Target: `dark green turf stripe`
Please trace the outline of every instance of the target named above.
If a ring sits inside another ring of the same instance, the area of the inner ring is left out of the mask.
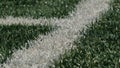
[[[68,13],[72,11],[73,9],[74,11],[75,5],[81,0],[0,0],[0,17],[12,16],[17,17],[22,17],[20,16],[25,17],[30,17],[34,18],[45,17],[49,18],[50,17],[55,17],[62,18],[68,15]]]
[[[50,25],[33,25],[29,26],[21,25],[0,25],[0,63],[3,63],[6,59],[6,58],[10,57],[13,52],[12,50],[15,49],[21,49],[21,45],[23,47],[25,47],[25,43],[29,40],[33,40],[40,34],[44,34],[44,35],[51,31],[55,29],[56,28],[54,28]],[[29,47],[27,44],[27,49]]]
[[[50,68],[119,68],[120,66],[120,0],[114,0],[113,4],[112,2],[111,4],[111,8],[98,20],[93,24],[89,25],[87,29],[82,31],[81,33],[82,37],[78,38],[76,42],[75,40],[75,44],[77,45],[77,48],[70,51],[71,52],[67,52],[62,56],[60,57],[59,61],[55,61],[54,65],[56,66]]]

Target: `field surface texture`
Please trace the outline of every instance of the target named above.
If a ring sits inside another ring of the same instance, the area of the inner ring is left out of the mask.
[[[113,0],[111,4],[110,2],[110,7],[108,11],[101,15],[101,17],[93,23],[93,22],[89,25],[88,25],[86,30],[80,31],[80,35],[83,35],[79,37],[78,38],[74,43],[74,44],[77,45],[77,48],[71,50],[60,57],[59,61],[55,61],[54,65],[55,65],[54,67],[50,66],[53,68],[120,68],[120,0]]]
[[[76,0],[72,1],[73,0],[66,0],[65,2],[61,0],[50,0],[46,3],[44,3],[49,5],[43,5],[43,6],[43,7],[51,9],[50,12],[47,11],[49,10],[43,9],[41,6],[41,13],[44,14],[44,13],[47,15],[39,15],[39,10],[36,8],[40,8],[38,6],[42,5],[38,3],[38,1],[35,1],[35,5],[32,4],[32,0],[28,3],[32,5],[30,6],[26,6],[27,9],[25,9],[24,4],[26,4],[27,0],[25,1],[20,0],[22,1],[11,2],[12,1],[8,2],[1,1],[0,5],[3,6],[7,3],[11,5],[16,5],[16,2],[19,8],[13,8],[21,11],[17,11],[12,13],[13,10],[10,9],[12,7],[8,6],[5,8],[5,11],[7,7],[8,11],[8,12],[5,13],[1,11],[0,10],[1,14],[2,12],[0,21],[1,27],[1,39],[5,40],[7,39],[9,44],[9,42],[12,42],[6,37],[13,36],[12,39],[18,40],[12,44],[11,43],[12,48],[11,47],[7,49],[6,50],[3,54],[9,55],[9,53],[4,53],[8,51],[7,50],[15,48],[16,49],[18,50],[14,51],[14,52],[10,50],[10,53],[12,53],[11,57],[7,59],[5,63],[0,67],[5,68],[49,68],[50,65],[53,68],[74,68],[79,67],[83,64],[83,67],[87,67],[93,63],[89,64],[92,60],[93,58],[90,60],[90,58],[86,56],[87,52],[89,52],[90,48],[91,47],[84,49],[84,45],[94,44],[93,47],[97,46],[98,45],[90,42],[90,41],[94,41],[99,42],[99,38],[98,41],[93,38],[100,34],[90,34],[93,33],[99,33],[99,25],[94,26],[94,24],[89,24],[92,22],[96,23],[95,24],[99,23],[99,19],[107,22],[108,21],[104,18],[108,18],[107,17],[106,11],[108,14],[110,0],[84,0],[80,1]],[[80,41],[79,39],[79,31],[83,31],[83,28],[87,28],[85,32],[84,30],[82,34],[80,34]],[[53,7],[55,5],[52,9],[50,8],[49,3],[52,3]],[[5,42],[1,41],[2,43],[7,45],[6,41]],[[3,51],[6,46],[5,47],[0,44],[3,48]],[[30,47],[24,47],[26,44]],[[89,60],[89,61],[85,63],[85,60]],[[91,26],[86,27],[85,25],[89,25]],[[33,9],[32,6],[37,7]],[[83,55],[83,58],[81,58],[81,54]],[[56,27],[57,25],[57,30],[53,30],[56,29],[55,25]],[[74,42],[75,39],[78,39],[78,40]],[[63,2],[63,4],[67,4],[65,5],[62,5],[62,2]],[[53,61],[54,58],[57,61]],[[19,46],[24,46],[20,48],[19,47]],[[114,0],[116,1],[120,2],[118,0]],[[97,30],[92,30],[94,28]],[[98,66],[102,64],[101,62]],[[56,4],[60,2],[60,4]],[[104,17],[104,13],[106,14]],[[97,23],[96,19],[98,19]],[[19,41],[21,42],[23,43],[19,43]],[[15,43],[15,47],[13,47],[14,45]],[[69,51],[70,49],[70,52],[66,52]],[[86,51],[83,53],[81,52]],[[100,54],[102,55],[101,51]],[[80,58],[83,60],[78,59]],[[24,8],[23,9],[23,10],[20,9]],[[75,11],[72,10],[76,9],[75,10]],[[69,15],[68,16],[68,17],[65,16]],[[109,30],[106,28],[105,28],[105,29]],[[6,31],[6,32],[3,31],[7,30]],[[23,39],[23,41],[20,40]],[[42,1],[45,2],[44,0]],[[22,2],[22,7],[21,5]],[[66,5],[67,5],[67,9],[66,6]],[[59,9],[54,9],[57,8]],[[42,18],[45,17],[47,18]],[[110,18],[109,16],[108,19]],[[18,33],[20,32],[21,34]],[[62,54],[61,56],[59,55]]]
[[[17,17],[21,16],[22,17],[30,17],[34,18],[45,17],[49,18],[52,17],[64,18],[63,17],[68,15],[68,12],[71,12],[75,6],[75,4],[76,4],[81,0],[1,0],[0,3],[0,17],[12,16]]]

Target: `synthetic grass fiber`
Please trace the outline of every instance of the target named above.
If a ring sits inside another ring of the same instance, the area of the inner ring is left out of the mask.
[[[28,17],[33,18],[37,18],[44,17],[48,18],[53,17],[62,18],[69,15],[69,13],[73,11],[75,6],[80,0],[11,0],[13,1],[9,0],[1,0],[0,3],[0,18],[5,18],[10,16],[17,17],[30,18]],[[8,58],[10,58],[14,50],[22,49],[22,47],[24,47],[28,48],[29,46],[30,45],[26,43],[30,40],[34,40],[39,34],[46,34],[54,29],[55,28],[50,25],[45,26],[39,25],[31,25],[29,26],[17,24],[17,25],[15,24],[11,24],[13,25],[0,25],[0,63],[4,63],[7,59]]]
[[[62,18],[68,15],[69,15],[69,13],[73,11],[75,6],[80,0],[0,0],[0,17],[12,16],[15,17],[22,17],[20,16],[25,17],[30,17],[34,18],[45,17],[47,18],[52,17]]]
[[[0,63],[6,62],[4,61],[9,57],[10,57],[13,52],[13,50],[20,49],[22,48],[20,47],[24,47],[28,48],[29,47],[28,44],[24,44],[26,43],[30,40],[34,40],[39,34],[43,34],[46,35],[46,34],[54,29],[52,26],[48,25],[33,25],[29,26],[23,25],[17,25],[13,24],[15,25],[0,25]]]
[[[23,17],[27,18],[25,17],[37,18],[44,17],[48,18],[53,17],[62,18],[69,15],[69,13],[73,11],[75,6],[80,0],[11,0],[13,1],[9,0],[0,0],[0,18],[4,18],[9,16],[18,17]],[[46,34],[55,28],[53,28],[53,27],[49,25],[45,26],[39,25],[33,25],[29,26],[23,25],[17,24],[19,25],[14,24],[12,25],[0,25],[0,63],[1,63],[5,62],[8,57],[10,57],[13,52],[13,50],[21,49],[21,47],[27,47],[27,48],[29,47],[28,44],[24,44],[26,43],[30,40],[34,40],[39,34]]]
[[[49,67],[52,68],[119,68],[120,66],[120,0],[113,0],[111,4],[109,5],[111,6],[109,10],[99,18],[101,19],[97,20],[95,21],[97,22],[91,24],[86,27],[88,28],[80,32],[80,36],[81,35],[74,43],[77,47],[78,48],[72,49],[68,52],[67,52],[63,55],[61,55],[59,60],[55,60],[54,65]]]
[[[46,36],[43,35],[38,38],[34,40],[29,41],[27,44],[31,44],[29,45],[32,46],[27,49],[26,48],[22,50],[18,50],[14,52],[10,60],[6,61],[5,65],[2,65],[3,67],[8,68],[48,68],[49,62],[50,60],[52,63],[52,59],[57,58],[59,55],[60,54],[64,52],[64,49],[68,49],[71,48],[72,44],[72,43],[77,36],[78,34],[79,29],[83,28],[85,23],[86,24],[87,24],[98,17],[99,13],[100,12],[104,10],[107,10],[108,8],[108,6],[107,1],[109,0],[95,0],[97,1],[91,0],[87,0],[89,1],[83,2],[82,3],[77,5],[76,7],[77,9],[74,15],[70,15],[73,16],[67,19],[62,19],[58,20],[56,19],[52,19],[53,22],[51,23],[56,24],[59,26],[61,26],[61,29],[59,29],[56,31],[51,33]],[[92,8],[92,9],[89,8],[93,7]],[[11,18],[8,20],[9,21]],[[13,18],[12,20],[14,21]]]

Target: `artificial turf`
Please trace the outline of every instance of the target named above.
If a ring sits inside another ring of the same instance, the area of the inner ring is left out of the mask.
[[[69,15],[70,12],[74,11],[75,7],[75,5],[81,0],[0,0],[0,18],[4,18],[8,16],[19,17],[29,18],[29,17],[37,19],[41,17],[50,18],[52,17],[63,18]],[[25,46],[25,42],[26,44],[28,40],[33,40],[40,34],[46,34],[51,31],[57,28],[55,27],[53,27],[49,25],[46,26],[38,25],[27,26],[18,24],[19,25],[12,24],[14,25],[0,25],[0,63],[4,63],[8,57],[9,59],[10,57],[15,49],[21,49],[21,47],[28,47],[26,48],[30,47],[27,45]]]
[[[1,63],[5,62],[8,57],[10,58],[11,54],[12,56],[13,50],[17,49],[21,49],[21,47],[25,47],[27,48],[29,47],[28,44],[24,44],[27,43],[28,40],[33,40],[37,37],[38,37],[39,34],[41,34],[45,35],[49,32],[55,30],[53,29],[57,29],[51,25],[33,25],[29,26],[23,25],[17,24],[19,25],[13,24],[15,25],[0,25],[0,63]]]
[[[109,5],[111,5],[110,9],[97,20],[96,21],[95,23],[91,23],[91,25],[87,25],[87,29],[84,30],[80,32],[80,36],[81,35],[74,43],[77,47],[78,48],[72,49],[68,52],[67,52],[63,55],[60,56],[59,60],[55,60],[54,65],[49,67],[52,68],[120,68],[120,0],[113,0],[113,2]]]
[[[53,17],[61,18],[65,17],[69,15],[69,13],[73,11],[75,6],[80,0],[0,0],[0,17],[2,18],[7,16],[20,17],[28,17],[37,18],[44,17],[48,18]]]

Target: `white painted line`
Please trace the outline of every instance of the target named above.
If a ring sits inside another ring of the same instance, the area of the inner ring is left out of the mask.
[[[59,55],[64,53],[64,51],[69,49],[73,46],[73,42],[76,38],[78,34],[79,30],[85,28],[85,25],[88,24],[93,21],[97,19],[95,18],[98,18],[100,13],[106,11],[107,11],[108,7],[109,7],[108,2],[111,0],[87,0],[82,2],[76,6],[77,8],[76,12],[69,18],[63,19],[48,19],[50,20],[48,21],[54,25],[62,26],[61,27],[61,29],[57,29],[59,30],[53,32],[46,36],[42,36],[40,35],[38,39],[31,41],[29,41],[29,45],[31,45],[32,46],[28,49],[19,50],[15,52],[14,53],[12,58],[11,61],[7,61],[7,62],[8,63],[4,64],[5,68],[47,68],[50,63],[51,60],[51,63],[53,59],[57,59]],[[42,22],[40,20],[44,21],[42,19],[35,20],[31,19],[27,19],[25,22],[31,24],[33,22],[37,21],[38,23]],[[49,23],[48,22],[46,19],[47,23]],[[19,20],[22,21],[22,20],[23,19]],[[14,19],[13,17],[12,19]],[[11,22],[10,20],[9,22]]]

